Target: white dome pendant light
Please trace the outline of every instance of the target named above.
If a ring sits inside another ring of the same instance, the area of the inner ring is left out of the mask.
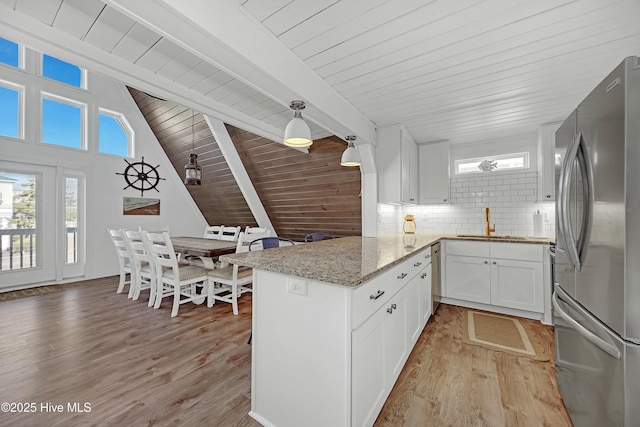
[[[313,142],[311,139],[311,134],[310,129],[306,122],[302,119],[301,110],[305,108],[305,102],[297,100],[290,103],[290,108],[295,111],[293,119],[286,126],[284,134],[284,145],[298,148],[311,146]]]
[[[348,143],[348,147],[343,153],[341,159],[341,166],[353,167],[361,165],[360,157],[358,152],[354,145],[354,141],[356,140],[356,136],[350,135],[345,138]]]

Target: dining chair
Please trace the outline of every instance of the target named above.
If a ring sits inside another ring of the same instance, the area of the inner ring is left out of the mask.
[[[229,226],[224,226],[220,231],[220,240],[227,241],[237,241],[240,233],[241,231],[241,227],[239,226],[235,227]]]
[[[237,299],[244,293],[253,291],[249,285],[253,282],[252,269],[249,267],[243,267],[236,264],[231,264],[226,266],[213,269],[208,272],[209,282],[208,306],[212,308],[216,300],[231,303],[232,307],[232,311],[234,315],[238,315],[238,308]],[[237,242],[236,249],[236,253],[240,253],[248,251],[248,246],[246,241],[244,232],[240,232]]]
[[[124,239],[123,234],[124,236],[123,230],[119,229],[108,229],[108,232],[116,250],[119,263],[119,275],[120,275],[117,293],[122,293],[125,285],[129,284],[129,292],[128,297],[131,298],[133,294],[132,280],[133,280],[132,256]],[[129,280],[126,279],[127,273],[129,276]]]
[[[141,231],[131,230],[124,230],[124,237],[127,244],[132,255],[132,264],[133,268],[132,279],[132,285],[134,288],[132,299],[138,300],[141,290],[149,289],[150,291],[148,306],[152,307],[155,302],[157,284],[156,280],[155,263],[151,260],[147,246],[144,242]]]
[[[334,239],[336,238],[333,234],[322,232],[315,232],[309,234],[305,236],[304,241],[308,243],[309,242],[313,242],[330,239]]]
[[[295,244],[292,240],[286,238],[278,237],[264,237],[262,238],[254,239],[249,243],[248,250],[253,251],[261,249],[269,249],[284,246],[291,246]]]
[[[271,235],[271,231],[267,228],[255,227],[246,226],[244,231],[245,235],[253,235],[260,234],[260,236],[256,236],[256,238],[261,237],[267,237]]]
[[[173,303],[171,317],[176,317],[180,305],[189,302],[197,304],[202,304],[209,294],[208,269],[191,265],[179,265],[170,237],[168,232],[160,233],[150,233],[143,230],[142,235],[149,252],[151,260],[155,262],[156,282],[156,288],[154,308],[159,308],[164,297],[173,296]],[[198,294],[196,284],[203,284],[202,293]]]
[[[208,239],[212,239],[219,240],[221,235],[222,229],[225,227],[222,225],[215,225],[211,226],[207,226],[205,229],[204,235],[203,237]]]

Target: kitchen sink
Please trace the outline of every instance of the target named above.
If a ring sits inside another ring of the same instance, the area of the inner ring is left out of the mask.
[[[488,236],[484,235],[474,235],[470,234],[466,235],[464,234],[460,234],[462,235],[457,235],[457,237],[466,238],[475,238],[494,239],[498,239],[519,240],[525,240],[528,238],[526,237],[519,236],[499,235],[492,235]]]

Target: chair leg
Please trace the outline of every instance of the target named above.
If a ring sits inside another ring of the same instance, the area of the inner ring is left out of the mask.
[[[247,343],[247,344],[251,344],[252,338],[252,331],[251,329],[250,333]]]
[[[179,308],[180,302],[180,285],[174,283],[173,289],[174,293],[174,297],[173,306],[171,314],[171,318],[177,316]]]
[[[152,307],[155,303],[156,295],[157,281],[152,277],[149,278],[150,282],[150,294],[149,298],[148,307]]]
[[[117,291],[117,293],[122,293],[124,289],[124,286],[126,282],[126,274],[127,274],[123,269],[121,265],[120,272],[120,277],[118,286]]]
[[[129,299],[137,299],[135,297],[137,285],[137,278],[133,272],[128,274],[130,274],[130,286],[128,296]]]
[[[233,313],[234,315],[238,315],[238,304],[237,300],[238,288],[237,284],[233,284],[235,285],[232,285],[232,305]]]
[[[164,295],[164,284],[161,279],[158,279],[157,282],[156,295],[154,304],[154,308],[157,309],[160,307],[162,299]]]
[[[213,293],[214,287],[214,282],[210,279],[208,279],[206,283],[207,289],[207,304],[208,308],[212,308],[214,304],[215,300],[214,299],[214,291]]]

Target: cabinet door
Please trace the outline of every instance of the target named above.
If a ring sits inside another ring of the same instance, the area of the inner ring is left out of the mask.
[[[421,327],[424,327],[432,313],[432,264],[430,264],[418,275],[420,294],[420,305]]]
[[[385,325],[389,315],[384,307],[380,309],[357,329],[352,332],[352,426],[373,425],[386,397],[386,373],[387,365],[385,361]]]
[[[491,273],[488,259],[484,258],[448,255],[445,258],[446,280],[446,297],[488,304],[491,303]]]
[[[543,265],[539,262],[493,259],[491,266],[491,304],[499,306],[542,313],[544,311],[543,296]]]
[[[404,130],[402,133],[402,171],[401,169],[402,202],[416,204],[418,200],[418,147],[408,134]]]
[[[541,201],[555,201],[555,132],[561,126],[561,121],[556,123],[550,123],[541,125],[539,130],[538,153],[538,199]]]
[[[387,378],[387,384],[390,390],[398,377],[401,371],[409,349],[408,338],[408,326],[409,306],[407,296],[407,286],[402,290],[387,303],[385,313],[387,315],[384,324],[384,349]]]
[[[413,278],[408,284],[406,289],[407,295],[406,301],[407,305],[407,320],[408,342],[411,347],[417,340],[422,330],[422,300],[424,297],[422,294],[423,279],[421,279],[423,272],[421,271],[418,275]]]
[[[449,203],[450,181],[449,170],[450,166],[449,157],[449,142],[421,145],[419,149],[419,200],[421,204],[428,204]]]

